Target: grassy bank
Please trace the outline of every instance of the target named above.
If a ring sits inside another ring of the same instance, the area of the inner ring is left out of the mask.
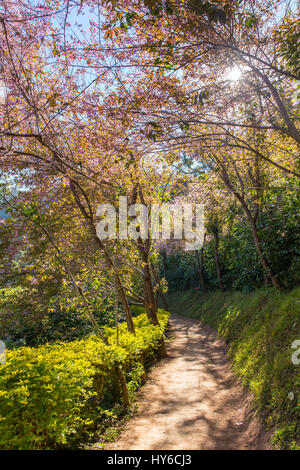
[[[169,313],[159,309],[158,315],[161,327],[151,325],[145,313],[140,314],[134,318],[136,337],[129,333],[124,322],[119,326],[119,345],[115,328],[104,328],[104,333],[108,338],[110,346],[105,346],[95,335],[82,340],[49,344],[35,348],[24,347],[6,352],[6,363],[0,366],[0,449],[35,449],[76,448],[83,442],[92,442],[98,439],[113,425],[123,418],[128,410],[123,407],[121,401],[121,392],[116,369],[117,363],[121,366],[125,374],[131,401],[141,383],[144,372],[141,359],[147,364],[152,361],[156,353],[162,333],[166,329]]]
[[[273,431],[273,443],[281,448],[300,449],[300,364],[294,364],[300,360],[300,345],[293,349],[292,344],[295,340],[300,340],[300,287],[288,293],[282,293],[269,289],[260,289],[252,293],[228,292],[224,293],[218,292],[201,295],[195,291],[191,291],[169,294],[168,299],[170,312],[200,319],[217,330],[220,336],[224,338],[229,345],[229,352],[235,374],[241,379],[242,383],[250,388],[253,393],[256,405],[264,419],[267,427]]]

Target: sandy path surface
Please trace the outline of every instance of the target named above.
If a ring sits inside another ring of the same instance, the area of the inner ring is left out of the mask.
[[[168,344],[168,358],[150,371],[147,384],[143,386],[138,394],[138,413],[128,421],[118,440],[106,447],[111,450],[142,449],[154,450],[225,449],[264,449],[269,447],[259,419],[254,414],[249,393],[241,387],[231,372],[230,362],[226,356],[226,347],[222,340],[217,339],[214,331],[195,320],[172,315],[171,324],[171,331],[174,337]]]

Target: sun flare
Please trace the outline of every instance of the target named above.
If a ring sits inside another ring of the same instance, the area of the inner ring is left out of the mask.
[[[226,80],[234,81],[238,81],[241,77],[242,76],[242,72],[240,68],[237,66],[232,67],[234,68],[228,69],[228,70],[225,76]]]

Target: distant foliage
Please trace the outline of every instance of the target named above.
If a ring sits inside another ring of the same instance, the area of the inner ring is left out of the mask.
[[[290,289],[300,284],[300,193],[298,183],[294,186],[277,188],[268,190],[264,209],[261,213],[257,222],[258,233],[260,237],[263,251],[271,263],[273,270],[277,272],[285,288]],[[266,278],[254,245],[250,226],[245,217],[235,213],[229,206],[226,213],[227,221],[223,226],[219,242],[219,249],[224,287],[228,290],[237,290],[249,291],[265,285],[270,285],[270,281]],[[166,271],[170,291],[185,290],[191,288],[200,288],[200,283],[196,258],[193,252],[186,252],[180,249],[170,249],[166,257]],[[204,245],[204,276],[208,290],[218,289],[218,283],[214,252],[214,241],[211,236]],[[161,261],[161,276],[164,272]],[[209,216],[209,207],[206,214]]]
[[[69,305],[61,296],[59,291],[56,292],[56,296],[41,298],[39,289],[26,287],[19,285],[19,286],[0,289],[0,307],[1,311],[0,322],[1,337],[11,349],[23,345],[34,346],[57,341],[71,341],[82,338],[93,331],[90,323],[80,305]],[[103,298],[103,300],[100,295],[91,301],[95,318],[98,324],[109,326],[114,324],[114,309],[109,298]],[[119,317],[121,322],[123,319],[123,314],[121,308],[119,308]],[[70,296],[69,304],[75,300]]]

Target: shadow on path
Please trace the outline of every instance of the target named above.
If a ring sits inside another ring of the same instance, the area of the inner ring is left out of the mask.
[[[222,340],[216,338],[215,332],[197,320],[171,315],[171,330],[175,338],[168,345],[168,357],[150,372],[147,384],[142,387],[138,395],[138,412],[127,424],[118,440],[106,447],[113,450],[140,449],[156,450],[211,449],[263,449],[268,447],[261,423],[254,415],[249,392],[242,388],[231,372],[230,362],[226,355],[227,349]]]

